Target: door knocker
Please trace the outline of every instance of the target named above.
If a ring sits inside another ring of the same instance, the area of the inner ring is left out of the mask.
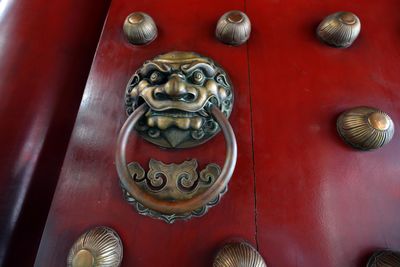
[[[125,102],[128,118],[121,129],[118,137],[116,153],[116,166],[126,200],[135,207],[140,214],[151,216],[171,223],[178,219],[188,219],[194,216],[200,216],[206,213],[208,208],[218,203],[221,196],[226,192],[228,183],[234,171],[237,155],[237,148],[235,136],[228,119],[233,107],[233,87],[225,71],[210,59],[191,52],[169,52],[146,62],[134,74],[127,85]],[[138,162],[126,163],[126,147],[129,136],[134,128],[143,138],[152,143],[165,148],[187,148],[199,145],[210,139],[222,130],[226,143],[226,158],[222,170],[217,164],[211,163],[198,173],[197,168],[197,160],[186,161],[180,164],[165,164],[152,158],[149,163],[149,169],[147,173]]]

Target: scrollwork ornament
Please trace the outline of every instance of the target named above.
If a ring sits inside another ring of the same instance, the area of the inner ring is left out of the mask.
[[[123,196],[126,201],[135,208],[136,211],[141,215],[150,217],[161,220],[169,224],[173,223],[177,220],[189,220],[195,217],[201,217],[207,213],[209,209],[218,204],[223,196],[228,190],[228,187],[225,187],[225,189],[219,193],[218,197],[211,201],[207,204],[198,209],[186,214],[163,214],[147,208],[140,203],[126,190],[122,187],[123,192]]]
[[[146,173],[139,163],[135,162],[131,162],[128,166],[128,167],[130,170],[131,175],[133,180],[137,182],[141,182],[145,177]]]
[[[210,184],[214,182],[218,177],[221,172],[221,169],[217,164],[211,163],[212,164],[208,164],[205,169],[203,169],[200,173],[200,180],[205,184]]]
[[[179,164],[166,164],[158,160],[151,159],[149,162],[149,170],[147,173],[137,162],[133,162],[128,165],[133,181],[139,184],[141,188],[156,197],[164,200],[173,201],[178,201],[182,199],[188,199],[194,195],[202,192],[212,185],[221,173],[221,168],[215,163],[208,164],[204,169],[197,173],[197,169],[198,165],[197,161],[193,159]],[[227,190],[227,186],[216,198],[205,205],[189,213],[183,214],[163,214],[147,208],[137,201],[134,198],[121,184],[125,200],[132,205],[140,214],[164,220],[168,223],[173,223],[176,219],[182,219],[186,220],[195,217],[199,217],[205,214],[209,208],[217,204],[222,196]]]

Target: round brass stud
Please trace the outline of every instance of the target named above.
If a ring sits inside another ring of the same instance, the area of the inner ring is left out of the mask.
[[[77,239],[70,250],[67,260],[67,267],[98,267],[103,266],[116,267],[120,266],[123,255],[123,248],[122,243],[117,233],[113,230],[107,227],[101,226],[103,227],[97,227],[86,232]]]
[[[400,265],[400,252],[396,251],[386,250],[380,250],[382,251],[377,251],[370,257],[366,267],[399,267]]]
[[[158,33],[156,25],[154,21],[150,16],[145,13],[141,12],[134,12],[127,16],[124,22],[123,28],[125,35],[130,43],[137,45],[141,45],[149,43],[156,38]]]
[[[361,23],[358,17],[354,14],[350,12],[337,12],[326,17],[319,25],[317,29],[317,35],[321,40],[329,45],[336,47],[345,48],[351,46],[358,36],[360,32],[361,28]]]
[[[237,10],[233,10],[228,12],[221,16],[217,24],[215,34],[218,39],[222,42],[228,44],[236,46],[245,43],[249,39],[251,31],[251,23],[249,19],[246,14],[242,12]]]
[[[394,134],[394,125],[392,120],[389,115],[382,111],[371,107],[357,107],[344,112],[337,118],[337,128],[339,135],[343,138],[345,142],[358,149],[365,150],[377,149],[390,142]]]
[[[267,266],[261,255],[258,253],[256,249],[249,244],[245,242],[236,242],[234,243],[228,243],[220,250],[215,258],[213,263],[213,267],[267,267]]]

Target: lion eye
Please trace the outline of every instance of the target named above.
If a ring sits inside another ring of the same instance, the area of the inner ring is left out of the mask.
[[[160,83],[162,79],[162,76],[160,72],[159,71],[155,71],[150,75],[150,79],[149,77],[151,83]]]
[[[193,82],[194,83],[200,85],[204,82],[205,78],[205,77],[204,73],[200,70],[196,70],[193,74],[192,78]]]

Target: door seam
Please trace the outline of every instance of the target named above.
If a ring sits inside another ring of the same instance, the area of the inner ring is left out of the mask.
[[[253,183],[254,205],[254,217],[255,229],[254,238],[256,243],[256,247],[259,251],[258,234],[257,213],[257,199],[256,180],[255,163],[254,138],[253,117],[252,95],[250,73],[250,64],[249,49],[249,45],[247,41],[246,44],[246,54],[247,60],[248,82],[249,93],[250,115],[250,119],[251,137],[252,153]],[[247,0],[244,0],[244,10],[246,14],[247,12]]]

